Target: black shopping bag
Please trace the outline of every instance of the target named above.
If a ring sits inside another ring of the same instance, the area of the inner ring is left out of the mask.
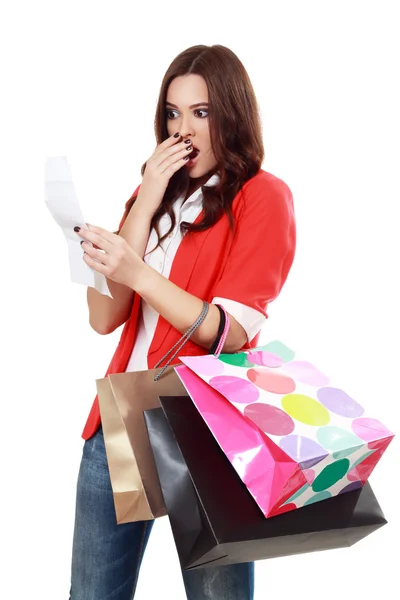
[[[368,482],[361,489],[343,494],[284,514],[266,519],[220,448],[190,399],[186,397],[159,397],[162,407],[144,412],[145,420],[160,482],[181,565],[185,569],[236,563],[350,546],[385,524],[386,520]]]

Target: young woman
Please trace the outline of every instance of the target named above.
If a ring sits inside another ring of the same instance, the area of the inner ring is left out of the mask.
[[[190,48],[178,55],[168,69],[162,82],[155,118],[156,150],[142,167],[142,181],[126,205],[119,232],[113,233],[96,226],[75,230],[82,239],[83,259],[89,266],[106,276],[113,300],[90,287],[87,292],[91,326],[100,334],[106,334],[125,324],[107,373],[151,369],[198,318],[206,301],[210,303],[208,315],[179,355],[206,355],[218,332],[220,314],[216,304],[222,304],[230,316],[231,326],[222,351],[231,353],[256,346],[261,328],[267,316],[266,307],[280,292],[293,262],[295,247],[295,224],[291,191],[283,181],[261,169],[264,153],[257,101],[246,70],[233,52],[220,45],[208,46],[198,45]],[[83,433],[85,441],[78,481],[70,600],[132,600],[140,566],[153,522],[139,522],[117,525],[100,421],[98,402],[96,397]],[[253,596],[253,563],[182,572],[188,600],[251,600]]]

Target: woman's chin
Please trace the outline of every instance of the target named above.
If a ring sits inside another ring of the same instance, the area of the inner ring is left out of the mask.
[[[188,176],[192,179],[196,179],[203,176],[205,174],[204,170],[200,168],[200,169],[195,166],[193,167],[189,167],[188,165],[187,170]]]
[[[186,167],[188,175],[191,179],[198,179],[205,176],[209,171],[209,169],[205,168],[200,164],[195,164],[191,166],[187,163]],[[189,160],[188,163],[190,162]]]

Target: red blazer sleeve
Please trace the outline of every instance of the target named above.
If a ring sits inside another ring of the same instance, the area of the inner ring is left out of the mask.
[[[288,186],[281,180],[265,172],[261,176],[253,178],[242,187],[243,205],[237,218],[235,231],[231,249],[222,276],[213,290],[213,296],[222,297],[235,300],[258,310],[267,317],[266,306],[278,296],[287,277],[294,259],[296,240],[296,228],[292,194]]]

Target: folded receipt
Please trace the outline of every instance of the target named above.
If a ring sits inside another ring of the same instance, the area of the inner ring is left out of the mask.
[[[45,168],[45,194],[46,204],[53,217],[64,233],[68,247],[70,274],[72,282],[95,288],[102,294],[112,297],[108,287],[106,277],[88,266],[83,259],[83,250],[80,243],[82,239],[74,231],[74,226],[88,228],[83,216],[77,197],[72,179],[71,171],[65,156],[47,158]]]

